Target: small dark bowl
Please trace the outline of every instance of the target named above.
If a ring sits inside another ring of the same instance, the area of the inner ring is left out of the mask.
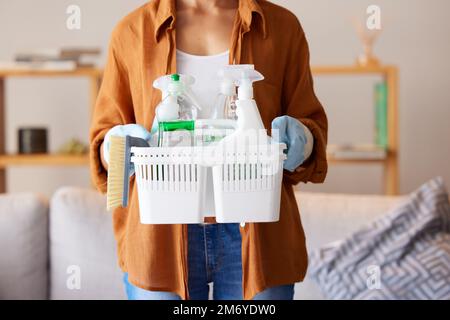
[[[19,150],[19,154],[42,154],[47,153],[48,149],[47,138],[47,128],[19,128],[18,133]]]

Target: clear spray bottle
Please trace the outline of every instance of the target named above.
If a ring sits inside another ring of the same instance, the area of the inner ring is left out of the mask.
[[[225,68],[219,71],[219,75],[222,79],[220,85],[220,90],[216,98],[213,108],[212,115],[211,119],[224,119],[235,120],[237,119],[236,110],[236,106],[235,102],[237,99],[236,87],[232,78],[228,77],[228,74]]]
[[[203,145],[217,142],[233,132],[236,128],[237,118],[237,109],[236,102],[238,98],[237,89],[237,84],[240,73],[243,70],[254,70],[254,65],[228,65],[221,68],[216,75],[219,83],[219,92],[216,97],[211,114],[211,119],[205,119],[197,121],[196,127],[202,130],[200,143]]]
[[[237,120],[236,108],[236,101],[238,97],[236,89],[236,77],[240,70],[253,70],[255,66],[251,65],[229,65],[222,68],[218,71],[218,76],[220,80],[220,90],[216,98],[213,109],[212,116],[213,119],[220,119]]]
[[[160,77],[153,83],[154,87],[162,91],[162,100],[156,109],[156,116],[152,128],[153,136],[156,136],[158,147],[187,146],[193,145],[194,141],[194,137],[195,121],[200,107],[190,88],[195,81],[193,77],[185,75],[173,74],[174,75]]]

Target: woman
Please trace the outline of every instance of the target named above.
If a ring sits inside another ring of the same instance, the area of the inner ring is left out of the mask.
[[[160,92],[152,88],[152,81],[160,76],[177,72],[195,75],[199,83],[194,89],[207,105],[217,91],[207,79],[220,66],[227,64],[253,64],[267,79],[255,85],[255,96],[265,127],[280,129],[280,137],[288,146],[288,158],[285,164],[281,201],[280,221],[275,223],[217,224],[212,221],[205,225],[140,225],[136,190],[132,179],[129,208],[115,210],[114,215],[114,230],[118,245],[119,263],[123,273],[129,299],[208,299],[208,283],[214,282],[214,299],[293,299],[295,283],[303,280],[307,267],[307,255],[304,235],[292,186],[300,182],[324,182],[327,169],[326,155],[327,119],[322,106],[314,94],[307,41],[297,18],[287,10],[267,1],[247,0],[153,0],[124,18],[113,32],[108,59],[91,129],[91,152],[92,174],[98,189],[106,193],[107,167],[109,137],[114,134],[129,134],[146,138],[154,118],[156,106],[161,98]]]

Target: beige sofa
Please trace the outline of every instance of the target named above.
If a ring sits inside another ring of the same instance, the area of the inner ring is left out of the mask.
[[[122,275],[116,263],[115,243],[112,232],[111,215],[105,211],[105,197],[94,191],[68,187],[56,192],[50,202],[40,196],[33,194],[0,195],[0,299],[124,299],[125,295],[122,285]],[[298,192],[297,197],[307,238],[307,243],[310,250],[333,241],[341,239],[373,219],[385,213],[403,199],[399,197],[369,196],[358,196],[304,193]],[[323,297],[317,286],[307,277],[305,281],[296,285],[295,299],[319,299]]]

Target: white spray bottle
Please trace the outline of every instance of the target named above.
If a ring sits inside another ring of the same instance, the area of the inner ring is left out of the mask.
[[[267,143],[267,136],[264,125],[259,112],[254,96],[253,83],[264,79],[263,75],[254,69],[254,65],[250,68],[236,68],[232,73],[234,81],[238,88],[238,98],[236,101],[236,108],[237,120],[236,131],[224,139],[222,143],[233,143],[235,144],[244,138],[253,137],[258,140],[254,143]],[[261,133],[264,133],[263,141],[261,141]]]
[[[237,109],[236,111],[238,119],[237,120],[237,130],[246,130],[250,129],[259,130],[264,130],[265,128],[258,109],[254,96],[253,84],[254,82],[264,80],[264,76],[256,70],[247,68],[239,70],[239,78],[236,83],[238,87],[238,99],[236,102]]]

